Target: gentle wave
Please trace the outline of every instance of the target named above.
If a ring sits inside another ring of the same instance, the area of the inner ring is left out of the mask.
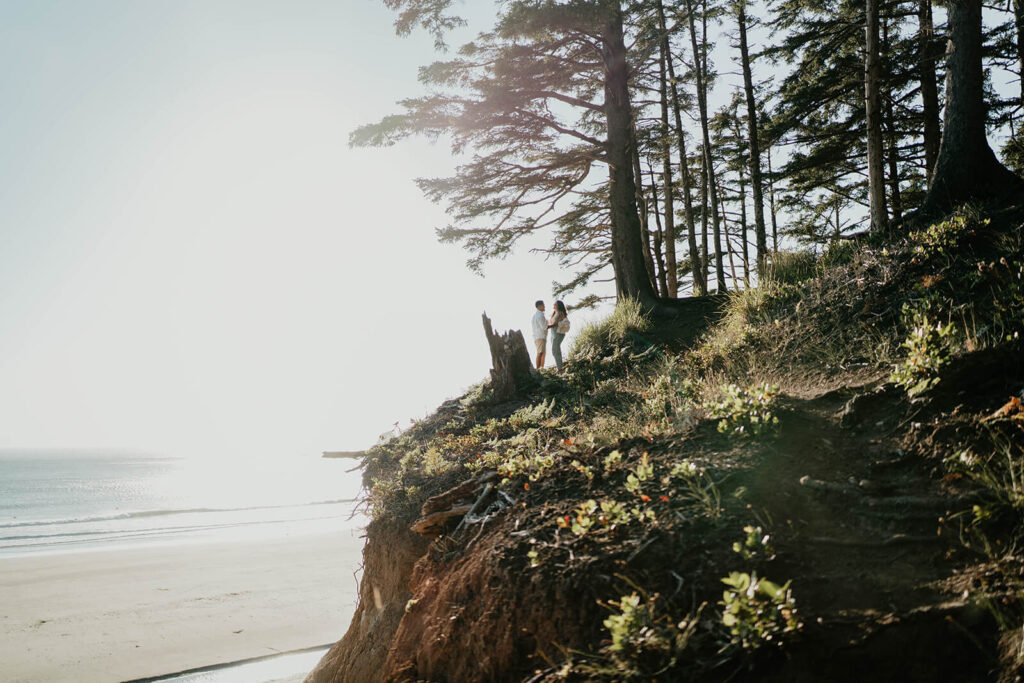
[[[348,498],[335,500],[317,501],[309,503],[229,508],[193,508],[171,509],[139,511],[111,515],[17,522],[9,523],[0,523],[0,529],[8,529],[38,526],[53,526],[71,524],[85,524],[186,514],[242,512],[262,510],[269,510],[343,504],[355,502],[359,499]]]
[[[325,521],[338,518],[339,516],[306,517],[300,520],[289,519],[275,520],[253,520],[240,522],[148,528],[132,530],[101,530],[27,536],[13,536],[0,538],[0,549],[6,548],[23,549],[45,546],[85,543],[98,540],[109,541],[156,536],[209,531],[244,527],[294,523],[298,521],[307,522]],[[23,541],[18,543],[7,544],[8,541]]]

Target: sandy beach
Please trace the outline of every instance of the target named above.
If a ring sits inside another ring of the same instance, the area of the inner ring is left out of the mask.
[[[359,566],[362,541],[355,532],[347,530],[281,539],[187,544],[4,558],[0,560],[0,678],[8,683],[74,681],[79,683],[123,681],[327,644],[343,636],[354,609],[357,591],[353,571]]]

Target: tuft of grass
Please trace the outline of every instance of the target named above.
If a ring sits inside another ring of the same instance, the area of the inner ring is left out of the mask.
[[[616,348],[630,346],[634,338],[650,330],[652,326],[651,319],[640,303],[634,299],[624,299],[619,302],[611,315],[603,321],[586,325],[577,336],[567,356],[571,359],[592,359],[605,357],[613,353]]]
[[[816,254],[808,250],[782,251],[771,254],[766,269],[765,281],[776,285],[789,284],[798,284],[813,277],[818,274]]]

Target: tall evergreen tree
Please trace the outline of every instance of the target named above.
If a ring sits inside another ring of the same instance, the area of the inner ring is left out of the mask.
[[[701,254],[697,245],[692,194],[692,179],[690,173],[686,142],[686,133],[682,123],[683,102],[678,90],[673,53],[670,48],[666,56],[666,64],[671,93],[671,98],[678,152],[685,216],[687,224],[687,237],[690,260],[690,269],[693,280],[693,293],[698,296],[707,294],[707,284]],[[659,17],[659,29],[667,34],[668,30],[662,0],[656,0]]]
[[[922,105],[923,127],[923,148],[926,177],[926,184],[930,187],[941,140],[940,113],[936,71],[937,54],[932,5],[932,0],[918,0],[918,68]]]
[[[940,212],[965,201],[1005,196],[1017,196],[1024,191],[1024,181],[1004,167],[996,158],[987,141],[982,58],[982,6],[980,0],[948,0],[949,24],[946,71],[946,101],[942,140],[932,185],[921,208],[922,214],[927,215]]]
[[[703,153],[712,223],[715,254],[715,265],[717,292],[721,293],[726,291],[719,209],[719,194],[709,130],[709,122],[707,98],[706,58],[698,45],[693,0],[686,0],[686,10],[689,24],[692,50],[695,64],[695,80],[703,141]],[[702,16],[706,22],[706,8]],[[706,49],[706,36],[704,41]]]
[[[880,86],[880,65],[879,42],[880,37],[879,8],[879,0],[866,0],[865,42],[864,79],[866,114],[867,159],[871,230],[875,232],[884,232],[888,226],[888,214],[886,206],[882,129]]]
[[[421,70],[420,81],[441,92],[400,102],[405,111],[354,131],[349,140],[353,145],[386,145],[412,134],[450,138],[454,152],[475,151],[471,161],[459,167],[454,177],[418,181],[430,198],[447,202],[455,223],[439,232],[443,240],[463,242],[472,254],[470,265],[479,268],[483,260],[505,254],[521,237],[543,228],[560,227],[560,236],[584,241],[591,249],[602,243],[610,250],[602,256],[613,266],[617,295],[636,298],[652,307],[656,301],[645,263],[632,160],[635,145],[629,87],[630,72],[623,31],[623,14],[618,0],[577,0],[558,4],[541,0],[519,0],[502,4],[494,29],[463,47],[457,59],[435,63]],[[419,25],[440,31],[455,21],[445,15],[449,0],[387,0],[390,6],[401,11],[402,28]],[[595,162],[608,166],[608,180],[600,184],[591,174]],[[593,241],[586,228],[608,230],[608,241]],[[552,247],[572,261],[575,245],[563,243]],[[594,203],[595,184],[603,186],[604,206]],[[589,276],[597,272],[589,266],[583,269]]]
[[[757,255],[757,270],[759,278],[764,275],[765,259],[767,252],[766,233],[760,151],[759,130],[757,118],[757,104],[755,98],[747,34],[746,0],[736,0],[736,8],[739,37],[740,63],[743,74],[745,101],[746,99],[750,174],[755,224],[755,232]]]

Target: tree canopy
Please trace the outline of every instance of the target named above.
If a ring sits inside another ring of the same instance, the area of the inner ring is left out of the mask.
[[[772,247],[839,240],[865,227],[869,213],[869,179],[877,178],[881,217],[895,219],[919,205],[938,171],[940,193],[967,199],[978,189],[953,194],[938,151],[940,136],[946,152],[958,134],[957,96],[977,102],[971,135],[978,152],[962,146],[954,154],[969,166],[967,157],[985,155],[979,144],[992,131],[1008,139],[1008,161],[1020,157],[1022,26],[1019,2],[1007,11],[978,9],[975,69],[958,81],[954,51],[946,64],[940,57],[946,37],[955,34],[964,0],[879,2],[876,14],[866,15],[864,1],[779,0],[510,0],[496,4],[493,23],[453,53],[419,69],[425,93],[399,102],[400,111],[351,133],[351,145],[385,146],[415,134],[446,142],[460,162],[452,177],[424,178],[417,182],[428,197],[446,205],[451,218],[437,233],[445,241],[461,243],[469,252],[469,267],[480,270],[486,261],[506,254],[528,235],[537,249],[560,260],[568,274],[555,293],[577,292],[593,302],[592,283],[614,277],[617,294],[653,302],[686,294],[746,287],[772,258],[766,226],[773,226]],[[441,50],[463,22],[449,0],[383,0],[395,13],[400,34],[423,28]],[[869,169],[864,88],[875,91],[876,164]],[[866,71],[865,23],[870,15],[878,27],[876,66]],[[982,162],[1015,178],[994,157]],[[946,97],[944,126],[939,121],[940,98]]]

